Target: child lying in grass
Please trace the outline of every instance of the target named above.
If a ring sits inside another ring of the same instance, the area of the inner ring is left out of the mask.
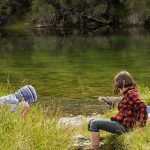
[[[1,107],[3,107],[8,106],[12,112],[13,111],[17,109],[15,108],[19,107],[21,110],[21,116],[23,116],[23,117],[27,114],[29,110],[30,104],[36,101],[37,101],[37,95],[35,90],[33,86],[29,85],[27,85],[21,88],[16,92],[14,94],[10,94],[2,97],[0,97],[0,103]]]

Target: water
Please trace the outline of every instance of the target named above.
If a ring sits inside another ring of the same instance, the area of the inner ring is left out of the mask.
[[[20,85],[23,80],[28,84],[32,84],[37,89],[39,96],[39,102],[46,102],[48,106],[50,100],[61,101],[61,104],[66,112],[74,114],[82,114],[88,112],[95,112],[103,109],[97,100],[98,96],[113,95],[113,78],[115,74],[122,70],[127,70],[133,75],[137,83],[149,86],[150,78],[150,34],[147,32],[137,32],[138,30],[133,29],[129,31],[119,32],[114,32],[110,34],[100,34],[94,35],[88,34],[85,36],[77,34],[62,36],[55,34],[47,35],[49,34],[43,34],[31,31],[22,32],[14,31],[0,31],[0,82],[6,83],[8,77],[12,86]]]

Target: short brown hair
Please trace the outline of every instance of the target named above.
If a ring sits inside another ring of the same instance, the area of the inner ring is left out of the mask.
[[[121,89],[122,89],[124,85],[125,89],[126,87],[135,86],[136,86],[136,84],[132,76],[129,72],[125,71],[122,71],[118,73],[114,78],[115,85],[114,89],[114,93],[118,93],[120,88]],[[125,83],[123,85],[123,81],[124,79]]]

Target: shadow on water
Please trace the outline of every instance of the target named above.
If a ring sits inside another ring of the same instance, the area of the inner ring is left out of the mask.
[[[65,28],[61,27],[51,28],[33,28],[32,31],[35,35],[40,36],[54,36],[58,37],[75,36],[83,36],[87,37],[94,36],[102,36],[119,35],[133,35],[144,34],[148,34],[150,33],[150,29],[149,28],[139,27],[126,27],[122,26],[118,27],[104,26],[102,27],[93,29],[83,28],[78,29],[74,28]]]
[[[134,27],[118,26],[114,27],[108,26],[101,26],[103,27],[95,28],[91,28],[93,29],[87,28],[75,28],[67,27],[69,28],[59,27],[53,27],[35,28],[29,28],[25,30],[10,30],[0,29],[0,37],[17,36],[19,37],[27,35],[29,36],[33,35],[42,36],[54,36],[59,37],[76,36],[102,36],[119,35],[138,35],[145,34],[145,35],[150,33],[150,29],[145,27],[140,27],[132,26]]]

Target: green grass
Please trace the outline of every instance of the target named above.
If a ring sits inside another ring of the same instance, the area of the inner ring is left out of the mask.
[[[150,150],[150,119],[148,119],[148,121],[147,126],[142,128],[138,127],[136,127],[131,131],[119,136],[118,135],[114,135],[110,133],[108,133],[104,131],[100,131],[100,138],[101,136],[103,140],[104,139],[106,145],[106,149],[109,150]],[[139,86],[138,89],[140,93],[141,97],[144,101],[149,103],[150,101],[150,90],[147,86],[146,88],[143,84],[143,86]],[[118,111],[117,109],[113,109],[115,110],[107,111],[109,112],[102,116],[98,115],[96,115],[96,119],[97,117],[102,118],[110,118],[112,115],[117,113]],[[88,122],[84,121],[85,122],[82,128],[81,133],[82,134],[87,137],[89,137],[89,135],[87,131],[87,123]],[[92,115],[93,119],[95,116],[93,117]]]
[[[104,134],[105,136],[104,135],[107,144],[109,148],[109,150],[115,150],[113,149],[118,150],[150,150],[150,120],[148,120],[147,126],[142,128],[136,127],[131,131],[119,136],[117,135],[113,135],[109,133],[104,133],[102,135]],[[115,114],[116,112],[116,110],[112,111],[112,114]],[[106,117],[111,116],[110,112]]]
[[[103,142],[104,140],[105,142],[105,150],[150,150],[150,119],[149,119],[146,127],[141,128],[137,127],[131,131],[119,136],[120,135],[115,135],[104,131],[100,131],[100,136]],[[84,119],[84,123],[81,130],[80,129],[80,134],[85,136],[85,137],[89,138],[89,133],[87,131],[87,123]],[[109,118],[114,114],[116,113],[116,109],[112,111],[111,111],[107,114],[104,116],[99,116],[101,115],[96,116],[96,118],[98,117],[105,118]],[[95,117],[94,115],[93,119]]]
[[[29,112],[26,117],[22,118],[20,114],[21,113],[19,108],[15,111],[11,111],[6,107],[0,107],[0,139],[1,143],[0,146],[0,150],[5,150],[3,149],[10,150],[64,150],[70,145],[72,141],[72,137],[73,137],[76,130],[75,127],[58,126],[58,121],[63,115],[60,104],[56,104],[52,98],[47,107],[37,103],[32,105]],[[0,87],[0,96],[2,96],[15,91],[13,87],[12,89],[8,78],[8,83],[6,84],[1,84]]]
[[[138,88],[140,95],[144,102],[146,102],[150,103],[150,88],[146,86],[142,85],[138,86]]]
[[[23,150],[54,150],[65,150],[71,142],[71,139],[74,133],[74,132],[73,128],[59,127],[58,128],[57,123],[61,115],[59,112],[58,108],[54,107],[49,108],[45,109],[39,106],[33,106],[30,111],[30,112],[26,118],[21,118],[20,115],[20,111],[18,110],[14,112],[9,111],[5,109],[1,109],[0,112],[0,137],[1,141],[0,150],[6,149],[9,150],[18,150],[16,149]]]
[[[85,116],[83,119],[83,125],[78,127],[64,126],[58,127],[58,121],[63,115],[59,105],[56,105],[53,101],[49,105],[49,107],[45,107],[37,104],[33,105],[32,106],[29,113],[26,118],[21,118],[19,109],[14,112],[12,112],[7,109],[0,109],[0,140],[1,138],[0,150],[6,149],[9,150],[48,150],[67,150],[67,147],[72,144],[72,138],[76,135],[80,134],[85,136],[89,138],[89,134],[87,130],[87,119]],[[147,126],[143,128],[136,128],[132,131],[124,134],[120,136],[115,135],[102,131],[101,130],[100,134],[106,142],[106,146],[108,150],[150,150],[150,119]],[[116,108],[115,110],[109,111],[105,116],[97,115],[100,117],[109,118],[113,114],[117,112]],[[7,92],[9,86],[3,89],[1,85],[0,94],[1,96]],[[146,87],[145,92],[143,87],[143,91],[145,94],[141,93],[147,97],[145,93],[150,93]],[[10,91],[14,91],[11,88]]]

